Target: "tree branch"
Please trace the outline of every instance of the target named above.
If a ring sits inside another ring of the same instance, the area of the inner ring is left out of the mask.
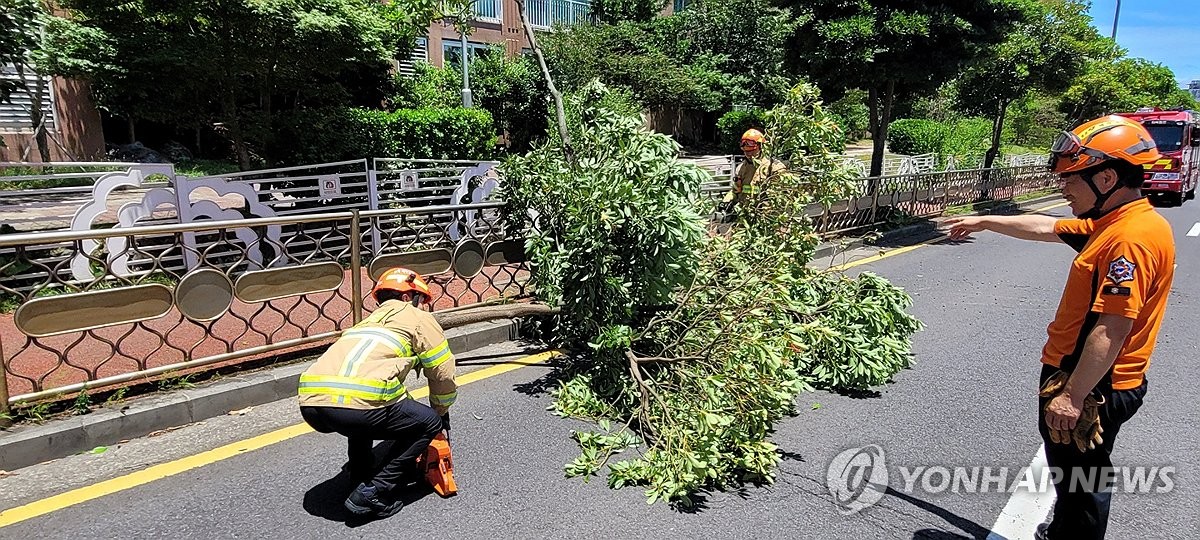
[[[518,7],[519,16],[531,47],[537,59],[548,89],[554,99],[559,133],[562,140],[563,148],[569,163],[575,164],[574,154],[571,145],[571,141],[567,124],[562,95],[555,86],[541,49],[537,42],[533,29],[527,19],[525,0],[516,0]]]

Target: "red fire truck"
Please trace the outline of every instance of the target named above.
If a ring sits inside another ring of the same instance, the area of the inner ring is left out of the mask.
[[[1195,197],[1195,190],[1200,179],[1200,113],[1187,110],[1162,110],[1155,108],[1141,108],[1135,112],[1118,114],[1141,122],[1151,134],[1163,158],[1154,163],[1145,165],[1145,181],[1141,190],[1148,195],[1157,198],[1170,205],[1181,205],[1184,201]]]

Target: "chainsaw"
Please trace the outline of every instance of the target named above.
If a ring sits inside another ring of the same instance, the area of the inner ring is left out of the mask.
[[[453,473],[453,467],[448,432],[443,431],[432,440],[425,453],[418,461],[418,470],[424,469],[425,477],[436,493],[443,497],[449,497],[457,494],[457,488]]]

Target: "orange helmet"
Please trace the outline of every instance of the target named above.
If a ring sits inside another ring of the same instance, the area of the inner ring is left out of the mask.
[[[1121,160],[1133,165],[1142,165],[1153,162],[1161,157],[1151,136],[1143,125],[1131,119],[1116,115],[1109,115],[1085,123],[1070,131],[1063,132],[1053,143],[1048,167],[1053,172],[1061,174],[1075,172],[1099,165],[1109,160]]]
[[[749,129],[742,135],[741,140],[743,143],[749,141],[755,142],[760,145],[765,142],[765,137],[763,133],[757,129]]]
[[[386,270],[380,277],[372,290],[372,296],[378,300],[377,293],[382,290],[390,290],[402,293],[418,293],[425,296],[425,301],[431,301],[432,297],[429,286],[419,274],[409,269],[396,267]]]

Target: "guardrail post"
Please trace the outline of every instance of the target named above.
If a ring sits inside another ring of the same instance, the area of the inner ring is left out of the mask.
[[[872,203],[870,215],[869,224],[876,224],[878,206],[879,192],[880,191],[879,187],[882,177],[873,179],[869,179],[870,185],[870,189],[872,196]]]
[[[361,279],[362,275],[360,215],[359,210],[351,209],[352,221],[350,225],[350,245],[352,282],[352,321],[355,325],[362,320],[363,302],[362,286]]]
[[[4,359],[3,346],[0,342],[0,428],[6,428],[12,426],[12,419],[10,415],[9,398],[9,393],[7,385],[7,365]]]

